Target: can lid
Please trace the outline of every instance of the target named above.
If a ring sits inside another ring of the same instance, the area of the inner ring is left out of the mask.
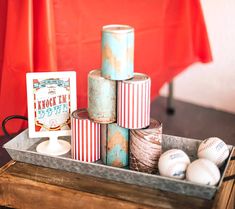
[[[88,76],[91,77],[102,77],[101,74],[101,70],[93,70],[89,72]]]
[[[125,80],[121,82],[128,83],[133,83],[137,81],[141,82],[142,80],[144,82],[151,79],[150,78],[148,75],[140,73],[134,73],[134,77],[128,80]]]
[[[107,79],[101,75],[101,70],[93,70],[89,72],[88,77],[88,78],[92,78],[98,80],[104,80],[115,83],[115,82],[116,81]]]
[[[133,130],[131,130],[132,135],[136,136],[134,137],[140,137],[138,138],[144,139],[148,141],[157,145],[160,145],[162,140],[162,123],[158,120],[151,118],[150,121],[150,125],[147,127],[143,129]]]
[[[114,24],[112,25],[107,25],[102,27],[102,31],[104,32],[117,33],[121,33],[134,32],[134,28],[128,25]]]
[[[156,119],[150,118],[150,125],[146,128],[149,129],[153,129],[162,127],[162,123],[158,120]]]
[[[72,117],[78,119],[89,119],[87,109],[77,109],[79,110],[75,110],[72,114]]]

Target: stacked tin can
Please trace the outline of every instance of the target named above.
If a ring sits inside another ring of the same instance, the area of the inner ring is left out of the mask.
[[[131,130],[130,137],[130,169],[143,172],[152,173],[157,173],[158,169],[158,166],[157,168],[159,158],[162,152],[162,148],[161,144],[162,140],[162,124],[157,120],[151,118],[150,120],[150,124],[148,128],[142,129]]]
[[[134,30],[132,27],[125,25],[108,25],[103,27],[102,32],[102,76],[108,79],[117,81],[118,80],[124,80],[129,79],[133,77],[134,67]]]
[[[103,27],[102,32],[102,65],[101,70],[93,70],[88,75],[88,105],[87,114],[84,118],[75,113],[72,116],[72,156],[74,159],[91,162],[98,160],[100,155],[104,164],[117,167],[126,167],[130,161],[130,169],[136,170],[144,172],[155,173],[157,166],[157,162],[161,152],[161,137],[162,127],[160,123],[150,118],[150,98],[151,80],[149,76],[141,73],[134,73],[134,29],[126,25],[108,25]],[[99,148],[96,146],[102,144]],[[90,131],[87,130],[88,126]]]
[[[82,161],[87,162],[94,162],[100,159],[100,124],[90,120],[88,116],[88,113],[86,109],[80,109],[75,111],[74,111],[71,116],[71,151],[72,157],[73,159]]]
[[[109,25],[103,27],[102,32],[102,64],[101,75],[107,79],[111,82],[115,82],[117,87],[117,81],[121,81],[133,78],[134,70],[134,30],[132,27],[125,25]],[[101,126],[101,152],[102,160],[105,164],[117,167],[124,167],[128,165],[129,159],[129,131],[128,127],[122,126],[117,122],[109,124]],[[118,107],[117,99],[118,100],[117,88],[115,93],[117,96],[115,103],[116,103],[116,107]],[[117,109],[115,110],[116,118],[118,117]]]

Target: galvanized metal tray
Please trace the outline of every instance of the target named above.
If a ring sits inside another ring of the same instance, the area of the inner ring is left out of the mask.
[[[36,152],[36,147],[38,144],[47,139],[37,138],[32,139],[28,137],[28,130],[25,130],[3,146],[14,160],[47,167],[64,170],[77,173],[84,174],[107,179],[151,188],[156,189],[160,189],[166,191],[174,192],[187,195],[194,196],[205,199],[212,199],[221,185],[233,151],[234,147],[229,144],[230,154],[224,165],[221,169],[221,179],[217,186],[212,186],[202,185],[183,180],[177,180],[165,177],[155,174],[156,175],[134,171],[127,169],[119,168],[103,165],[101,161],[94,163],[87,163],[71,159],[71,155],[69,152],[65,155],[57,157],[41,154]],[[173,148],[178,148],[184,150],[192,160],[196,159],[196,154],[200,141],[192,139],[167,135],[163,135],[163,150],[167,150]],[[61,137],[65,140],[70,141],[70,137]]]

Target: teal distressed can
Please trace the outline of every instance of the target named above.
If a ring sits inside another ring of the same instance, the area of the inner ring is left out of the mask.
[[[123,128],[119,126],[115,123],[111,123],[113,124],[101,125],[101,156],[103,163],[111,166],[118,167],[124,167],[128,165],[129,154],[129,129]]]
[[[92,70],[88,75],[88,114],[90,119],[97,123],[105,124],[112,123],[116,121],[116,81],[109,80],[102,77],[101,75],[101,71],[99,70]]]
[[[107,25],[102,28],[102,76],[108,79],[113,80],[125,80],[129,79],[133,77],[134,67],[134,29],[127,25]]]

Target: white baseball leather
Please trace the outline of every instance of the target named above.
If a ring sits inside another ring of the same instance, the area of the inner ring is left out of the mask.
[[[215,163],[218,167],[222,166],[222,165],[229,155],[229,150],[227,146],[224,142],[224,141],[217,137],[210,137],[210,138],[203,140],[199,146],[197,154],[198,156],[198,158],[205,158]]]
[[[193,182],[208,185],[215,185],[219,182],[220,178],[220,172],[217,166],[212,162],[206,159],[201,158],[196,160],[190,164],[189,165],[186,171],[186,179]]]
[[[190,160],[187,154],[181,150],[177,149],[172,149],[165,152],[160,156],[158,166],[159,171],[162,176],[170,177],[178,179],[184,179],[185,177],[185,172],[187,167],[190,162]]]

